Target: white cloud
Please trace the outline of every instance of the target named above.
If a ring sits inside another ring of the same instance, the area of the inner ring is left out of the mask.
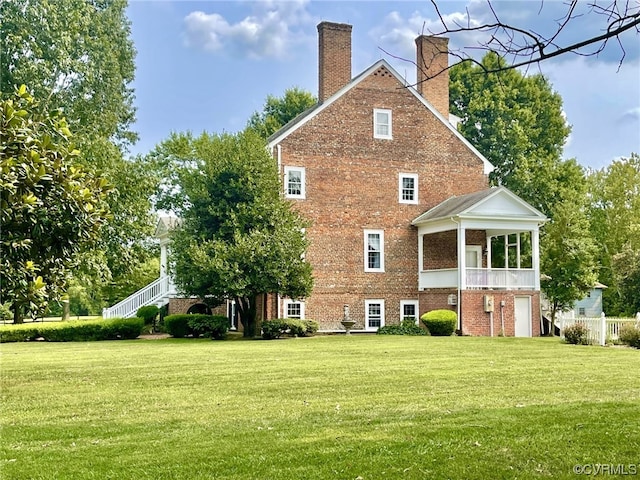
[[[626,122],[629,121],[636,121],[640,120],[640,106],[625,111],[620,119],[620,121]]]
[[[304,39],[304,33],[296,28],[305,25],[311,21],[311,17],[307,11],[309,0],[287,1],[270,1],[251,3],[254,10],[252,14],[235,23],[231,22],[220,13],[206,13],[202,11],[193,11],[184,18],[185,30],[185,44],[189,47],[216,53],[222,53],[232,56],[241,56],[255,59],[266,58],[283,58],[289,55],[296,44]]]

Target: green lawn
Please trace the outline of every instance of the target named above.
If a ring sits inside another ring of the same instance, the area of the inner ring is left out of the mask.
[[[397,337],[351,335],[270,341],[148,340],[85,343],[29,343],[0,345],[2,408],[0,475],[2,479],[371,479],[385,478],[444,479],[576,478],[573,465],[604,464],[640,466],[640,351],[631,349],[569,346],[555,339]]]

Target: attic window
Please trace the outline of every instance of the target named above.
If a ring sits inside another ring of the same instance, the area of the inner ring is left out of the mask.
[[[392,139],[392,114],[391,110],[387,109],[374,109],[373,116],[374,138],[379,139]]]

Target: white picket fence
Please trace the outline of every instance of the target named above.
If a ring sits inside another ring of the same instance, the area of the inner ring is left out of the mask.
[[[558,325],[560,329],[560,335],[564,339],[564,329],[576,323],[580,323],[587,327],[588,331],[588,339],[590,343],[604,346],[609,341],[617,341],[620,328],[626,324],[638,324],[640,327],[640,312],[637,313],[635,318],[628,318],[608,317],[603,313],[598,317],[577,317],[572,310],[571,312],[561,313],[558,318]]]

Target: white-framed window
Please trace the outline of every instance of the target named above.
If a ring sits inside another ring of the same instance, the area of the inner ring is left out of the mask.
[[[283,303],[284,317],[286,318],[305,319],[305,302],[289,299],[285,299]]]
[[[305,167],[298,167],[284,166],[284,172],[285,194],[286,198],[292,198],[303,199],[306,197],[305,180]]]
[[[400,173],[399,176],[399,202],[409,204],[418,204],[418,174]]]
[[[586,308],[584,307],[579,307],[578,315],[581,316],[586,316]]]
[[[371,331],[375,331],[379,328],[385,326],[385,309],[384,300],[378,299],[373,300],[365,300],[365,330]]]
[[[379,139],[392,139],[392,111],[388,109],[374,109],[373,114],[373,118],[374,138]]]
[[[364,230],[364,268],[365,272],[384,272],[384,230]]]
[[[412,318],[415,319],[415,323],[419,325],[419,304],[418,300],[402,300],[400,303],[400,318],[401,322],[408,318]]]

